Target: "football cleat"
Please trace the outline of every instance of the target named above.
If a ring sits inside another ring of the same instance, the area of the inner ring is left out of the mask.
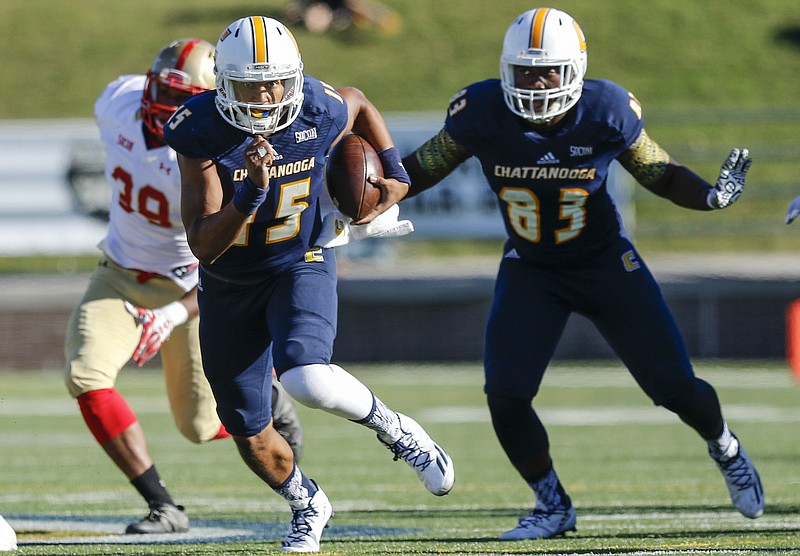
[[[0,551],[13,551],[18,550],[16,533],[14,530],[0,514]]]
[[[151,534],[181,533],[189,531],[189,522],[188,515],[184,507],[179,505],[178,506],[166,503],[155,503],[150,505],[150,510],[148,516],[136,523],[130,524],[126,529],[126,534]]]
[[[553,510],[546,510],[538,508],[533,509],[527,516],[521,519],[515,528],[499,535],[500,540],[545,539],[565,534],[568,531],[575,531],[576,515],[574,507],[570,505],[570,507]]]
[[[764,506],[764,498],[763,489],[759,475],[744,449],[739,443],[738,439],[734,435],[734,440],[737,450],[732,457],[709,448],[709,453],[717,464],[726,482],[733,504],[740,513],[749,518],[758,518],[763,514]]]
[[[394,460],[403,460],[414,469],[420,479],[428,490],[436,496],[446,495],[452,488],[454,483],[454,469],[452,461],[445,451],[437,444],[431,438],[418,423],[409,417],[398,413],[402,435],[396,442],[391,442],[378,435],[378,439],[394,454]]]
[[[321,534],[333,514],[332,507],[326,494],[320,488],[309,498],[289,502],[292,509],[293,515],[291,522],[291,529],[283,541],[281,551],[285,552],[306,553],[319,552]]]

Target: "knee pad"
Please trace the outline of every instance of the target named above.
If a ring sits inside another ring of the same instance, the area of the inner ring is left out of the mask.
[[[289,395],[301,404],[313,409],[321,409],[327,412],[352,420],[361,420],[371,412],[373,401],[372,392],[353,376],[337,365],[315,364],[294,367],[282,373],[279,381]]]
[[[100,445],[103,445],[123,432],[131,425],[137,421],[136,415],[119,392],[112,388],[90,391],[78,396],[77,400],[83,417],[88,427]]]

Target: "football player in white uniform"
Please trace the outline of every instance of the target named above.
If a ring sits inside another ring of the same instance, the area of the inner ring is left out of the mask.
[[[199,346],[197,294],[198,264],[189,247],[180,214],[180,176],[175,152],[164,142],[163,125],[176,109],[193,94],[214,88],[214,47],[203,39],[177,39],[160,50],[147,75],[123,75],[108,85],[94,105],[94,115],[106,150],[105,175],[113,190],[107,235],[98,246],[102,253],[84,296],[71,315],[65,342],[65,381],[69,392],[77,401],[84,419],[94,437],[149,505],[149,515],[126,528],[129,534],[184,532],[190,527],[186,511],[169,495],[149,453],[141,425],[132,409],[115,387],[118,374],[131,358],[139,367],[160,351],[170,407],[179,431],[192,442],[201,443],[230,436],[217,417],[215,401],[203,371]],[[299,457],[304,440],[292,401],[273,380],[273,415],[276,427]]]

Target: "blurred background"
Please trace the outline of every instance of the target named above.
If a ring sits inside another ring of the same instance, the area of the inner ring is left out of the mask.
[[[359,86],[384,113],[402,152],[410,151],[439,130],[449,98],[467,83],[497,76],[503,33],[516,15],[537,5],[526,1],[350,0],[348,10],[300,0],[251,2],[75,0],[61,3],[44,0],[4,0],[0,5],[0,52],[6,64],[0,92],[0,368],[61,367],[63,332],[69,310],[78,300],[96,260],[108,192],[101,175],[103,155],[91,117],[94,100],[108,82],[125,73],[145,73],[158,49],[174,38],[197,36],[214,43],[227,24],[245,15],[262,14],[286,21],[296,34],[307,73],[336,86]],[[800,224],[784,225],[786,206],[800,191],[800,102],[800,4],[795,0],[712,0],[700,3],[687,0],[552,0],[547,5],[567,11],[582,25],[589,46],[588,78],[608,78],[631,90],[643,103],[647,132],[679,160],[712,182],[731,147],[748,146],[754,160],[743,199],[731,209],[707,214],[684,210],[656,197],[619,174],[613,185],[624,219],[640,251],[660,279],[694,356],[780,358],[789,346],[788,304],[800,294]],[[395,240],[370,240],[340,249],[340,331],[336,349],[339,360],[479,359],[493,276],[504,237],[493,200],[474,164],[467,164],[445,183],[402,206],[401,216],[415,222],[415,233]],[[613,357],[591,327],[577,316],[571,323],[557,356],[565,358]]]

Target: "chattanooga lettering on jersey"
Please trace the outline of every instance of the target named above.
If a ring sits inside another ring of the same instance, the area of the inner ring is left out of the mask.
[[[552,180],[557,179],[584,180],[593,180],[596,176],[596,168],[571,168],[555,166],[551,166],[541,167],[537,166],[519,167],[514,167],[495,165],[494,170],[494,175],[501,178],[520,179]]]
[[[293,174],[309,171],[315,167],[315,158],[312,157],[284,164],[277,165],[269,167],[268,176],[271,179],[278,178]],[[244,168],[238,168],[233,173],[233,180],[237,182],[244,180],[247,176],[247,170]]]

